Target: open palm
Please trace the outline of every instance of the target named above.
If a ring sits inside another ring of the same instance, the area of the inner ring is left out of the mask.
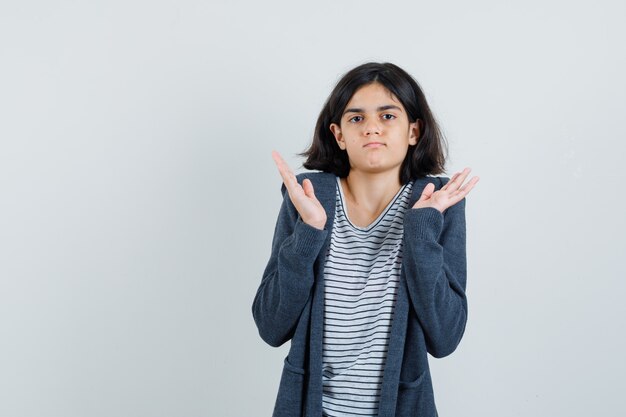
[[[419,200],[414,204],[413,208],[417,208],[432,207],[437,209],[442,212],[449,207],[454,205],[465,197],[479,180],[479,177],[475,176],[465,185],[461,186],[471,170],[468,166],[460,173],[455,173],[451,179],[440,190],[434,191],[436,186],[432,183],[427,184],[423,191]]]
[[[282,177],[290,198],[301,217],[302,221],[318,229],[323,230],[327,219],[326,213],[323,207],[315,196],[313,186],[309,179],[305,179],[300,186],[295,175],[277,151],[272,151],[272,156]]]

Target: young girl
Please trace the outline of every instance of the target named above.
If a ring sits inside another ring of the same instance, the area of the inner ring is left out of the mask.
[[[274,233],[271,254],[252,305],[253,316],[262,339],[276,348],[291,339],[290,353],[285,357],[273,417],[370,416],[406,416],[437,417],[427,353],[439,359],[452,353],[461,341],[467,323],[465,197],[479,180],[476,176],[464,184],[471,169],[467,168],[449,178],[432,176],[445,171],[444,141],[420,87],[410,75],[392,63],[367,63],[346,72],[330,95],[319,116],[310,148],[301,155],[307,157],[304,168],[318,171],[295,175],[276,151],[272,154],[283,180],[283,198]]]

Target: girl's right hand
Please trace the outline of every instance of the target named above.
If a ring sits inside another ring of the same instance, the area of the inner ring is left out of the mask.
[[[304,179],[302,185],[299,184],[295,175],[277,151],[272,151],[272,156],[282,177],[290,198],[301,217],[303,222],[318,229],[323,230],[327,220],[326,212],[321,204],[315,196],[313,186],[309,179]]]

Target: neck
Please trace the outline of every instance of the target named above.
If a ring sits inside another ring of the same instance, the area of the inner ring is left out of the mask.
[[[345,197],[352,203],[371,213],[378,213],[389,203],[402,186],[399,179],[399,170],[393,170],[382,173],[370,173],[359,171],[352,169],[347,177],[342,180]]]

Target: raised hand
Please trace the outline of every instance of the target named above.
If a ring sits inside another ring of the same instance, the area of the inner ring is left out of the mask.
[[[442,212],[449,207],[454,205],[465,197],[479,180],[479,177],[475,176],[465,185],[461,186],[472,169],[467,166],[462,172],[454,174],[450,180],[439,191],[434,191],[435,187],[433,183],[427,184],[424,189],[419,200],[414,204],[413,208],[417,208],[432,207],[437,209]]]
[[[277,151],[272,151],[272,156],[282,177],[290,198],[301,217],[302,221],[318,229],[323,230],[327,220],[326,212],[321,204],[315,196],[313,186],[309,179],[305,179],[300,186],[295,175]]]

